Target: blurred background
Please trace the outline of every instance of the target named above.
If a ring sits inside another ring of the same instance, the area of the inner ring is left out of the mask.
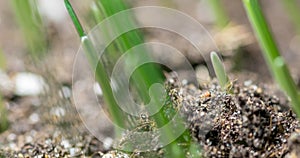
[[[79,46],[80,42],[73,25],[61,0],[54,0],[50,2],[43,0],[38,0],[36,5],[40,14],[43,26],[39,26],[46,38],[47,50],[46,48],[48,66],[54,74],[59,82],[71,82],[72,66],[73,60]],[[8,1],[1,1],[0,18],[0,26],[1,36],[0,40],[2,53],[7,61],[6,72],[15,72],[26,71],[28,66],[30,66],[30,62],[25,60],[28,56],[28,52],[26,44],[26,38],[19,25],[17,20],[12,2]],[[270,0],[261,1],[264,12],[271,27],[280,49],[284,56],[289,62],[289,64],[292,69],[297,67],[299,56],[299,45],[299,36],[297,36],[297,28],[293,21],[289,16],[289,13],[281,1],[274,2]],[[173,8],[183,12],[198,20],[213,36],[222,30],[215,28],[216,20],[214,13],[207,0],[188,0],[184,2],[177,0],[157,1],[159,0],[141,1],[128,0],[132,7],[155,5]],[[236,35],[229,35],[239,31],[253,33],[245,13],[242,3],[238,1],[231,3],[221,1],[226,12],[230,18],[230,22],[234,25],[242,25],[242,30],[232,30],[227,32],[229,42]],[[81,3],[75,0],[72,3],[81,21],[87,32],[96,25],[89,17],[89,10],[92,4],[92,1]],[[263,65],[257,44],[253,41],[246,48],[255,59]],[[246,69],[260,73],[265,74],[265,70],[258,70],[255,68],[251,68],[251,62],[250,65],[244,65]],[[223,39],[224,33],[222,37],[222,43],[227,41]],[[144,18],[156,18],[154,16]],[[157,36],[154,34],[148,36]],[[173,36],[170,32],[168,35]]]

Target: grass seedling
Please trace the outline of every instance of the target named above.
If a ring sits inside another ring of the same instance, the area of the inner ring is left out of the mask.
[[[216,22],[217,26],[217,27],[222,28],[223,28],[229,23],[229,19],[228,15],[225,10],[221,2],[221,0],[208,0],[208,2],[209,2],[215,17]]]
[[[139,97],[140,97],[144,104],[147,104],[149,100],[148,90],[152,84],[157,83],[163,83],[165,79],[162,72],[160,68],[152,64],[146,64],[136,69],[134,73],[131,77],[133,80],[133,86],[137,89]],[[109,51],[106,57],[109,60],[116,62],[115,57],[119,57],[128,50],[137,45],[144,43],[143,37],[141,33],[137,30],[133,30],[122,35],[117,38],[111,46],[106,49],[106,51]],[[107,18],[121,11],[128,9],[127,5],[123,0],[107,1],[96,0],[92,6],[92,10],[94,18],[97,23],[101,22],[105,18]],[[104,94],[109,98],[106,102],[109,108],[109,112],[113,112],[116,106],[117,107],[111,91],[111,87],[109,87],[109,79],[105,71],[112,68],[108,68],[105,67],[99,63],[101,71],[96,71],[96,79],[98,75],[99,82]],[[87,56],[90,56],[91,63],[95,63],[97,58],[95,56],[95,52],[94,48],[89,40],[86,36],[71,6],[68,0],[65,0],[66,5],[78,32],[82,40],[83,44],[86,49]],[[180,157],[184,156],[184,153],[175,141],[166,147],[167,152],[169,157]],[[153,117],[159,127],[164,125],[169,122],[169,121],[161,111],[153,116]],[[111,31],[115,31],[122,30],[123,24],[119,21],[113,21],[114,26],[113,24],[112,28],[103,28]],[[133,15],[126,17],[126,25],[135,26],[136,24]],[[172,128],[168,128],[163,131],[163,135],[168,137],[173,135]],[[151,58],[148,55],[147,50],[141,52],[145,58]],[[116,115],[112,118],[115,120],[121,119],[122,120],[125,118],[120,116]],[[135,56],[131,56],[132,60],[127,62],[129,63],[136,61]],[[109,31],[107,31],[107,36],[110,36]],[[112,66],[108,64],[107,66]]]
[[[223,64],[221,60],[217,54],[216,52],[211,52],[210,56],[213,67],[217,78],[220,85],[223,90],[227,90],[226,89],[229,83],[229,79],[227,75]]]
[[[283,4],[285,8],[287,13],[288,13],[289,18],[294,24],[296,30],[299,35],[300,35],[300,7],[297,2],[297,0],[281,0],[281,1]]]
[[[300,117],[300,101],[299,92],[295,83],[283,59],[280,54],[266,21],[259,4],[258,0],[243,0],[244,6],[247,12],[248,17],[251,23],[260,45],[263,51],[264,57],[272,74],[282,90],[284,91],[291,100],[292,105],[294,110],[298,117]]]
[[[70,3],[68,0],[64,0],[67,9],[81,40],[83,48],[88,59],[90,63],[90,65],[97,65],[96,71],[95,73],[96,79],[99,83],[101,87],[103,92],[103,96],[104,100],[108,106],[108,110],[114,122],[119,126],[124,128],[125,124],[123,118],[123,113],[117,104],[114,98],[110,84],[109,79],[106,73],[105,69],[101,63],[98,63],[98,57],[95,49],[92,43],[85,33],[83,28],[80,23]],[[122,131],[115,131],[116,137],[120,138]]]
[[[47,46],[46,39],[40,14],[39,13],[36,0],[12,0],[11,2],[12,4],[16,19],[22,31],[23,35],[24,38],[27,44],[27,47],[30,54],[34,61],[37,61],[41,59],[46,53]]]

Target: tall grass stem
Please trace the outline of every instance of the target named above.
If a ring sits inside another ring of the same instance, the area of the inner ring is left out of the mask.
[[[258,0],[243,0],[244,6],[257,38],[262,49],[263,55],[272,74],[282,90],[283,90],[290,99],[294,110],[298,117],[300,117],[300,101],[299,92],[295,83],[283,59],[280,54],[279,50],[271,33],[268,25],[262,11]]]
[[[94,47],[92,43],[85,33],[83,28],[80,23],[74,11],[72,6],[68,0],[64,0],[67,9],[75,26],[78,33],[80,37],[84,51],[89,61],[91,66],[97,65],[96,71],[95,73],[96,79],[99,83],[103,92],[103,96],[104,100],[108,107],[109,114],[110,114],[114,122],[115,123],[119,126],[123,128],[125,127],[125,123],[123,117],[123,113],[122,111],[117,104],[114,98],[112,90],[110,86],[110,81],[103,66],[98,60],[98,56]],[[115,131],[116,137],[120,138],[122,131]]]
[[[11,2],[12,4],[16,19],[22,31],[23,35],[24,38],[27,44],[27,49],[31,56],[34,61],[38,61],[42,59],[45,55],[47,50],[47,43],[46,39],[44,26],[41,17],[40,13],[38,9],[37,0],[12,0]]]

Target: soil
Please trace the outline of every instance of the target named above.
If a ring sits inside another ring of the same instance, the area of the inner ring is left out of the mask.
[[[299,153],[300,133],[299,122],[290,107],[287,101],[281,102],[279,98],[274,95],[270,95],[270,89],[253,84],[251,80],[240,83],[235,82],[231,84],[230,89],[222,90],[215,81],[203,84],[197,87],[193,84],[182,83],[171,77],[167,84],[169,94],[174,106],[178,109],[180,113],[186,120],[186,124],[192,135],[194,140],[201,145],[203,157],[293,157]],[[94,137],[86,133],[73,133],[73,138],[60,132],[59,127],[54,134],[48,133],[41,128],[40,131],[28,130],[31,132],[19,131],[21,135],[13,133],[17,131],[13,129],[6,132],[6,138],[3,142],[2,155],[5,157],[80,157],[86,156],[93,157],[110,156],[121,157],[138,156],[142,157],[143,153],[128,154],[111,149]],[[163,154],[163,150],[152,153],[144,153],[144,156],[154,155],[158,156]],[[22,126],[33,126],[27,123],[31,121],[25,121]],[[47,130],[52,128],[46,126]],[[44,133],[41,135],[33,133]]]
[[[187,123],[194,137],[203,147],[203,156],[206,157],[287,157],[293,155],[298,140],[299,122],[287,102],[280,103],[279,98],[271,94],[265,88],[252,84],[251,81],[247,81],[242,84],[232,83],[232,87],[228,92],[222,91],[215,81],[207,85],[202,85],[201,90],[193,85],[177,86],[172,90],[179,93],[174,93],[172,98],[182,98],[177,100],[178,106],[182,106],[181,111],[182,115],[187,119]]]

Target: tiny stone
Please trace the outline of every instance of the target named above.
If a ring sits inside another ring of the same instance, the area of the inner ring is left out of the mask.
[[[24,157],[20,152],[18,155],[18,158],[24,158]]]
[[[12,141],[16,140],[17,137],[16,134],[12,133],[8,135],[8,138],[7,136],[8,141]]]
[[[63,140],[61,143],[61,145],[65,148],[70,148],[71,146],[68,140]]]
[[[113,143],[113,139],[109,137],[105,138],[105,140],[103,142],[104,149],[107,150],[111,148],[109,147],[111,147]]]
[[[244,82],[244,86],[248,87],[249,86],[253,83],[252,82],[251,80],[248,80]]]
[[[59,92],[60,97],[63,98],[70,98],[71,97],[71,93],[72,93],[69,87],[65,86],[63,86]]]
[[[33,138],[30,136],[26,136],[25,139],[26,142],[29,143],[33,141]]]
[[[185,78],[183,81],[182,79],[182,84],[185,85],[189,84],[188,83],[188,82]]]
[[[102,158],[113,158],[115,157],[111,154],[110,153],[103,155]]]
[[[79,148],[70,148],[69,153],[70,151],[70,156],[72,157],[76,155],[76,153],[77,155],[80,150]]]
[[[29,118],[31,122],[32,124],[33,122],[33,124],[38,122],[40,119],[38,114],[36,113],[32,113],[34,114],[31,114]]]

